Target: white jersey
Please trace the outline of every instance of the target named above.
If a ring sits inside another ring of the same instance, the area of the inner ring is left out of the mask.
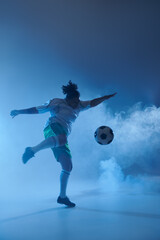
[[[45,126],[46,127],[50,124],[54,123],[56,122],[61,124],[65,129],[68,135],[71,131],[71,126],[72,124],[78,116],[80,111],[82,111],[90,108],[90,101],[80,101],[78,105],[75,109],[68,105],[67,101],[65,99],[55,98],[53,99],[48,101],[44,104],[40,106],[36,107],[36,108],[40,114],[41,113],[50,112],[51,116],[48,120]]]

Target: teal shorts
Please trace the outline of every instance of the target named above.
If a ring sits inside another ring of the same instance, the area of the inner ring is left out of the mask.
[[[52,137],[57,136],[61,134],[63,134],[67,135],[65,129],[58,123],[53,123],[49,125],[44,129],[44,136],[46,140],[48,137]],[[67,142],[64,146],[54,147],[56,148],[51,148],[57,161],[59,162],[59,157],[62,155],[68,155],[68,157],[72,158],[70,150],[68,144],[68,140]]]

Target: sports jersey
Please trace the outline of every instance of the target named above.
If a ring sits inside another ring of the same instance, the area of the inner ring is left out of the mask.
[[[78,116],[80,112],[81,111],[89,109],[91,107],[90,105],[90,101],[82,101],[80,100],[77,107],[75,108],[70,107],[65,99],[55,98],[53,99],[48,101],[42,105],[35,108],[39,111],[37,112],[41,113],[50,112],[51,116],[48,120],[45,126],[46,127],[51,124],[56,122],[60,124],[65,128],[67,136],[71,132],[71,128],[72,122],[74,122]]]

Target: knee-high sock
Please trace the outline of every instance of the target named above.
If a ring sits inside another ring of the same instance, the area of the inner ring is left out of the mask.
[[[66,196],[66,191],[68,180],[70,174],[71,173],[65,170],[62,170],[60,176],[60,196],[61,198],[65,198]]]

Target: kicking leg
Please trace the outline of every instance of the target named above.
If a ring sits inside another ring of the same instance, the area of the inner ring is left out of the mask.
[[[33,147],[28,147],[26,148],[22,158],[24,164],[25,163],[31,158],[34,157],[34,154],[44,149],[57,147],[65,145],[66,141],[67,143],[67,138],[65,134],[60,134],[62,135],[52,136],[47,138],[43,141],[37,145]]]
[[[32,150],[35,154],[36,153],[41,150],[48,148],[52,148],[61,146],[65,145],[66,141],[67,143],[67,138],[65,134],[60,134],[62,135],[54,136],[50,137],[46,139],[39,144],[33,147],[32,146]]]

